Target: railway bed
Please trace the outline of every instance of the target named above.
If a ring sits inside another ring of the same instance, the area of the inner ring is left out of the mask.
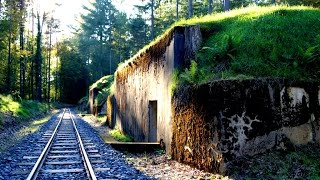
[[[126,163],[121,153],[115,150],[109,145],[105,144],[95,131],[85,122],[78,116],[77,116],[69,109],[64,109],[50,119],[48,123],[37,132],[27,137],[20,143],[16,146],[12,148],[6,153],[0,154],[0,168],[5,168],[0,173],[0,179],[78,179],[153,179],[143,174]],[[8,157],[1,159],[1,157],[6,155],[12,155]]]

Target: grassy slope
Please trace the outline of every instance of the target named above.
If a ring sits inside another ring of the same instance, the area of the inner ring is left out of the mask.
[[[318,62],[320,59],[320,9],[299,6],[293,7],[282,6],[262,7],[253,6],[248,8],[233,10],[229,12],[216,14],[212,15],[179,22],[175,25],[185,25],[200,24],[204,40],[203,44],[190,68],[179,75],[180,79],[185,82],[192,84],[200,84],[217,79],[237,79],[257,77],[280,77],[307,80],[314,80],[320,76],[319,70],[320,66]]]
[[[43,104],[37,102],[26,100],[22,100],[21,102],[15,101],[13,100],[11,96],[6,96],[0,95],[0,126],[5,120],[5,114],[9,115],[16,119],[17,120],[25,120],[41,114],[47,111],[47,106]]]
[[[188,70],[179,74],[180,80],[193,84],[199,84],[207,82],[214,79],[236,79],[260,77],[281,77],[297,79],[314,80],[319,77],[320,36],[320,10],[307,7],[294,7],[277,6],[273,7],[252,7],[190,20],[177,23],[180,24],[200,24],[204,36],[204,40],[202,48]],[[241,160],[235,163],[229,172],[230,177],[236,179],[288,179],[303,178],[320,179],[319,146],[311,145],[297,147],[291,151],[274,151]]]
[[[161,35],[138,52],[134,57],[119,65],[118,70],[120,70],[130,62],[133,61],[149,48],[157,43],[169,33],[175,26],[200,25],[204,41],[194,61],[189,69],[184,71],[179,70],[177,80],[193,84],[201,84],[212,80],[221,79],[236,79],[260,77],[281,77],[294,79],[313,80],[320,76],[320,65],[318,62],[320,59],[320,9],[308,7],[298,6],[291,7],[285,6],[276,6],[262,7],[253,6],[245,8],[233,10],[228,12],[215,14],[181,21],[176,23]]]

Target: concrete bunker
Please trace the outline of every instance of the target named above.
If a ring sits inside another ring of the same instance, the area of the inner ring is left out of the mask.
[[[120,66],[115,73],[115,89],[114,100],[112,106],[115,111],[115,126],[127,134],[133,137],[135,141],[150,142],[162,142],[166,145],[167,152],[170,152],[172,135],[171,121],[172,117],[171,102],[171,82],[174,69],[181,67],[187,67],[190,63],[189,59],[193,56],[200,46],[201,42],[201,34],[199,26],[190,26],[188,27],[175,27],[143,52],[138,54],[126,63]]]
[[[269,149],[278,148],[285,148],[286,143],[294,144],[320,143],[320,106],[319,85],[314,82],[303,82],[284,79],[263,79],[214,81],[200,86],[183,86],[171,93],[171,80],[175,69],[187,67],[201,44],[202,35],[199,26],[189,26],[187,27],[176,27],[166,34],[143,52],[138,54],[125,64],[118,68],[115,74],[115,89],[114,100],[110,101],[113,110],[110,117],[114,117],[115,126],[127,134],[133,137],[135,141],[154,142],[163,141],[166,147],[166,152],[177,160],[208,171],[220,173],[226,170],[229,162],[238,157],[249,156],[264,152]]]

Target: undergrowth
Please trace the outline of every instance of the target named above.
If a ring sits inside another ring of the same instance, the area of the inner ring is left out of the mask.
[[[129,136],[125,135],[118,129],[114,129],[109,132],[109,134],[114,138],[119,141],[124,142],[132,142],[133,140],[133,138]]]
[[[112,75],[108,75],[103,77],[91,85],[90,88],[91,89],[96,88],[94,89],[98,90],[98,93],[95,99],[94,100],[94,104],[97,106],[101,106],[106,100],[108,96],[112,93],[113,93],[114,89],[113,90],[114,76]]]
[[[47,111],[48,109],[48,105],[37,102],[28,100],[25,100],[15,101],[10,95],[6,96],[0,95],[0,115],[1,113],[0,120],[3,124],[4,118],[2,114],[7,114],[16,118],[19,120],[22,120],[29,119],[35,116],[43,113]]]
[[[106,120],[106,115],[100,115],[96,117],[96,121],[101,122],[105,122]]]

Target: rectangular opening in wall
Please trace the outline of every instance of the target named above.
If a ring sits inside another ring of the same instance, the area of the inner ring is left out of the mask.
[[[148,141],[151,142],[157,142],[157,101],[149,101],[149,130]]]

